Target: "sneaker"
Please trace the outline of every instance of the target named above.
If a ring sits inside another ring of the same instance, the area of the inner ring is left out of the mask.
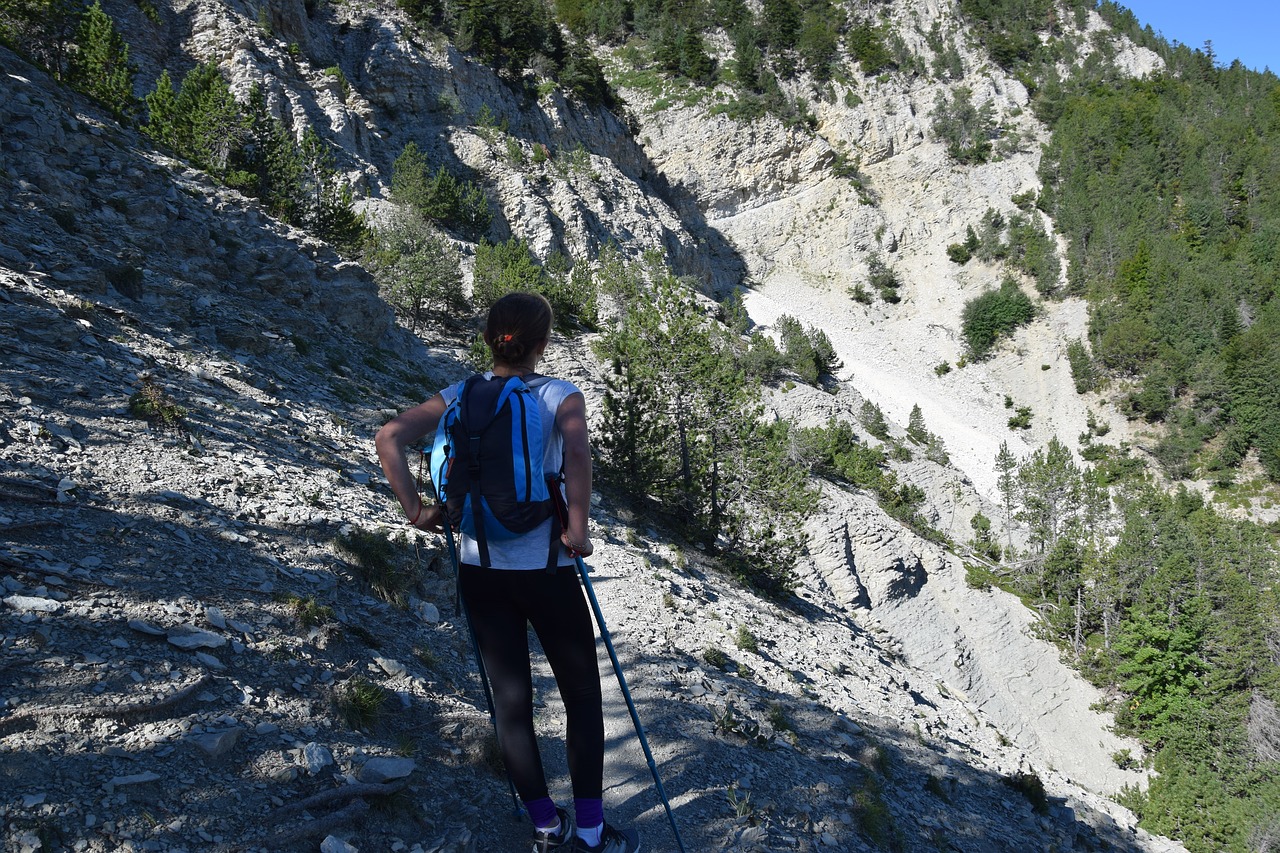
[[[565,809],[557,807],[557,812],[560,823],[559,831],[553,833],[535,829],[533,853],[544,853],[559,850],[569,853],[572,849],[573,842],[576,837],[574,821]]]
[[[620,830],[606,823],[601,837],[600,845],[590,847],[581,837],[575,837],[575,845],[572,853],[638,853],[640,846],[638,835],[634,829]]]

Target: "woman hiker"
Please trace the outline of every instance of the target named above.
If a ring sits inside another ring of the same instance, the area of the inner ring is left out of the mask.
[[[507,770],[535,828],[534,853],[637,853],[640,848],[635,830],[620,830],[604,822],[602,801],[604,736],[601,688],[593,625],[575,569],[575,558],[592,554],[587,522],[591,490],[591,460],[584,396],[571,382],[537,375],[535,369],[548,344],[553,321],[551,305],[540,294],[512,293],[496,301],[488,315],[483,337],[492,352],[493,368],[484,378],[521,376],[539,405],[545,439],[542,471],[563,473],[563,500],[568,512],[558,543],[553,540],[553,518],[512,539],[460,534],[458,583],[492,687],[499,746]],[[444,519],[440,504],[423,504],[404,453],[404,447],[436,432],[437,424],[464,387],[460,382],[388,422],[377,434],[376,447],[385,475],[412,527],[441,533]],[[534,730],[532,681],[526,623],[533,626],[555,676],[567,717],[566,747],[574,797],[573,817],[550,798]]]

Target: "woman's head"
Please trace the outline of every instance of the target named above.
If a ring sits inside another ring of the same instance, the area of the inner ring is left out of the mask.
[[[493,304],[489,311],[483,336],[491,351],[496,363],[515,366],[523,366],[537,350],[545,344],[549,338],[553,322],[552,308],[548,300],[539,294],[524,292],[515,292],[502,297]]]

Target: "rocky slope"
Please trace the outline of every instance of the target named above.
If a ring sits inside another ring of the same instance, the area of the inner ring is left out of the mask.
[[[4,605],[0,612],[0,801],[7,844],[14,850],[312,849],[344,838],[359,849],[496,850],[522,845],[528,826],[491,817],[510,809],[502,780],[490,770],[486,713],[438,541],[406,536],[377,470],[370,437],[387,415],[464,372],[459,343],[433,327],[430,346],[396,328],[364,271],[174,160],[0,49],[0,348],[0,544]],[[596,583],[688,849],[1174,850],[1177,846],[1134,830],[1131,816],[1101,796],[1130,781],[1107,757],[1122,745],[1088,706],[1095,697],[1036,639],[1013,601],[965,588],[957,559],[905,532],[864,498],[832,490],[809,527],[812,556],[798,602],[786,609],[745,594],[646,524],[602,501],[594,514]],[[836,336],[857,390],[904,419],[908,401],[883,390],[919,374],[857,367],[873,321],[891,367],[935,346],[918,335],[928,299],[918,283],[899,313],[849,317],[841,274],[873,248],[936,263],[951,232],[909,233],[927,198],[885,183],[880,207],[855,206],[846,184],[823,175],[831,147],[817,139],[683,115],[642,114],[642,147],[609,115],[585,115],[551,95],[530,106],[449,48],[410,45],[394,12],[343,4],[309,19],[301,5],[273,7],[273,39],[263,38],[246,6],[199,3],[165,8],[138,58],[143,69],[217,55],[240,88],[267,79],[280,112],[321,125],[378,203],[388,163],[410,138],[481,173],[496,186],[505,229],[547,250],[589,251],[614,236],[630,251],[660,245],[713,288],[737,282],[747,268],[761,286],[749,305],[762,323],[784,308]],[[641,827],[649,850],[675,849],[619,696],[608,694],[610,813]],[[961,426],[982,437],[985,424],[965,419],[952,431],[929,398],[918,400],[976,488],[951,489],[964,476],[923,462],[912,478],[929,485],[936,524],[962,530],[984,500],[981,453],[961,451]],[[927,140],[870,109],[824,118],[904,172]],[[588,168],[510,162],[505,141],[473,125],[482,104],[502,118],[519,148],[586,149]],[[674,127],[723,147],[725,175],[678,168]],[[367,532],[387,541],[398,597],[339,539]],[[600,382],[584,341],[561,342],[553,367],[598,398]],[[984,199],[1006,199],[1034,173],[1026,162],[1020,171],[951,177]],[[850,417],[859,397],[798,389],[775,406]],[[538,671],[542,731],[557,736],[556,700],[548,672]],[[319,70],[333,62],[353,83],[345,101]],[[567,788],[556,738],[549,740],[558,793]],[[132,404],[141,392],[157,406],[149,423]]]

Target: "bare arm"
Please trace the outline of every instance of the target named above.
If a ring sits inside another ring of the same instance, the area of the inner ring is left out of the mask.
[[[434,431],[446,407],[443,397],[438,394],[426,402],[402,413],[381,428],[375,438],[377,453],[388,482],[406,515],[417,528],[438,531],[442,530],[440,510],[437,506],[424,507],[417,490],[416,483],[404,453],[404,448]]]
[[[594,549],[589,539],[588,518],[592,485],[592,464],[584,396],[575,392],[564,399],[557,410],[556,422],[563,439],[563,462],[568,520],[568,525],[561,538],[563,545],[576,555],[589,556]]]

